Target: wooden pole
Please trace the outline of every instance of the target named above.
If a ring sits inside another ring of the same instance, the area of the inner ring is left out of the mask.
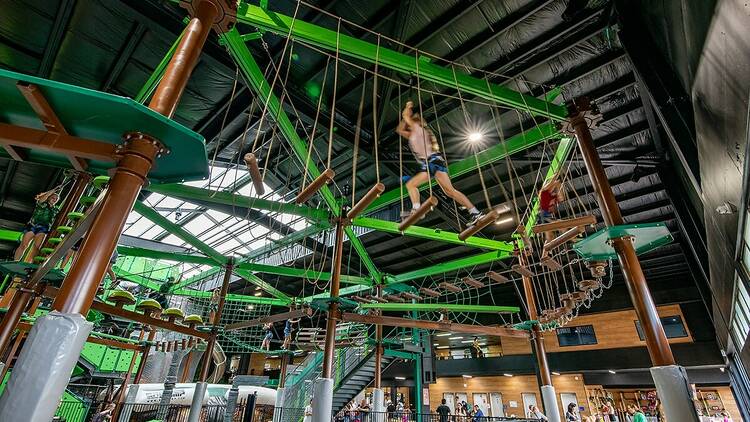
[[[329,305],[326,328],[324,353],[322,371],[322,378],[333,378],[333,365],[335,350],[335,342],[336,320],[338,312],[338,305],[337,301],[339,296],[341,269],[343,254],[344,223],[343,218],[339,218],[336,223],[334,251],[334,256],[332,264],[332,270],[330,294],[331,302]]]
[[[209,337],[206,349],[203,355],[199,381],[204,383],[208,377],[208,374],[213,351],[218,335],[219,324],[222,316],[231,277],[234,266],[233,260],[231,257],[225,267],[225,271],[218,304],[212,323],[211,335]]]
[[[647,348],[654,366],[663,366],[674,365],[675,361],[656,308],[630,237],[626,236],[612,239],[612,245],[616,253],[637,315],[643,330]],[[596,195],[601,211],[602,216],[607,227],[615,226],[623,224],[624,220],[608,180],[588,127],[587,116],[592,110],[588,100],[584,98],[575,101],[574,105],[570,106],[569,123],[575,132],[583,160],[592,181],[593,189]]]

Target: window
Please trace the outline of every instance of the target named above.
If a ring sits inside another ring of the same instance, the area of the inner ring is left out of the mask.
[[[736,290],[734,302],[734,306],[731,323],[731,329],[734,340],[741,350],[744,345],[750,330],[750,296],[742,280],[736,276],[735,278]]]
[[[660,319],[667,338],[681,338],[688,337],[688,334],[681,318],[679,315],[661,317]],[[642,342],[645,339],[640,322],[636,319],[635,324],[639,337]]]
[[[590,345],[597,344],[596,336],[592,325],[585,325],[581,326],[557,328],[557,332],[558,342],[561,347],[568,346]]]

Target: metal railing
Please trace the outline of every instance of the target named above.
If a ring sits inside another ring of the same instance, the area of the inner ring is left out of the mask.
[[[348,412],[342,411],[333,418],[334,422],[500,422],[505,421],[528,422],[537,422],[540,420],[527,418],[481,416],[483,417],[449,415],[445,416],[431,413],[393,412],[372,412],[350,411]]]
[[[127,422],[145,422],[157,419],[164,422],[184,422],[188,420],[190,405],[171,404],[160,411],[160,404],[125,403],[121,406],[120,415],[130,415]],[[63,400],[59,405],[55,415],[54,422],[88,422],[93,420],[97,413],[104,409],[107,403],[96,401],[77,401]],[[201,410],[200,421],[205,422],[224,422],[227,409],[226,404],[216,404],[214,405],[204,405]],[[255,406],[253,414],[252,422],[270,422],[273,418],[273,406]],[[249,419],[249,415],[245,415],[246,404],[243,400],[237,404],[230,419],[233,422],[243,422]],[[289,414],[302,414],[304,412],[288,410]],[[286,422],[300,422],[290,420]]]

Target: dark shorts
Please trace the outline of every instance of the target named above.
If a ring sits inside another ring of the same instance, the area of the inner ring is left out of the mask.
[[[552,214],[548,211],[540,209],[537,216],[537,224],[541,224],[550,222],[554,220],[554,218]]]
[[[31,232],[35,234],[35,235],[38,234],[42,233],[46,234],[50,233],[50,226],[48,225],[31,224],[27,224],[25,230],[24,228],[24,233],[27,232]]]
[[[273,337],[273,333],[269,332],[265,334],[264,340],[271,340]]]
[[[430,176],[434,176],[438,172],[448,172],[447,165],[446,161],[442,155],[437,153],[431,155],[427,161],[427,162],[420,160],[418,169],[414,172],[413,176],[419,173],[426,172],[429,170]]]

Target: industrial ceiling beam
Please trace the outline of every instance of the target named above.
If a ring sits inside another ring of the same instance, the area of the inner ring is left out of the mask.
[[[281,276],[307,279],[311,280],[328,281],[331,279],[331,273],[306,269],[283,266],[246,262],[237,264],[235,268],[256,272],[279,275]],[[344,283],[371,286],[372,282],[370,278],[352,275],[341,274],[341,282]]]
[[[498,326],[487,326],[473,325],[413,319],[374,315],[363,315],[352,313],[341,313],[341,320],[366,324],[376,324],[385,326],[415,328],[448,332],[459,333],[465,333],[494,336],[522,338],[528,338],[530,334],[526,331]]]
[[[229,49],[230,53],[238,64],[246,79],[268,106],[268,110],[275,116],[277,125],[290,144],[294,153],[303,165],[305,165],[312,180],[320,175],[320,171],[307,152],[307,143],[298,136],[293,125],[286,114],[282,109],[281,103],[271,90],[270,86],[264,78],[261,70],[250,53],[240,35],[235,28],[219,37]],[[372,278],[378,282],[382,276],[368,255],[364,246],[350,227],[345,227],[345,233]],[[341,216],[341,209],[332,192],[326,185],[319,192],[334,216]]]
[[[237,17],[238,21],[284,36],[289,35],[298,42],[306,43],[374,64],[377,55],[379,66],[408,74],[418,74],[423,81],[430,81],[448,87],[459,87],[463,92],[491,100],[503,105],[523,110],[558,121],[564,120],[568,114],[564,107],[520,94],[501,85],[487,84],[486,80],[469,75],[461,71],[433,64],[427,56],[420,57],[404,54],[351,37],[299,20],[294,20],[288,16],[265,10],[257,6],[241,3],[238,9]]]
[[[38,72],[38,76],[45,78],[49,78],[51,72],[62,42],[76,4],[76,0],[62,0],[59,4],[52,27],[47,40]]]
[[[401,283],[412,280],[425,278],[433,275],[452,272],[460,270],[464,268],[472,267],[512,257],[514,253],[506,251],[493,251],[445,262],[439,263],[423,268],[394,275],[390,275],[386,277],[386,284]]]

